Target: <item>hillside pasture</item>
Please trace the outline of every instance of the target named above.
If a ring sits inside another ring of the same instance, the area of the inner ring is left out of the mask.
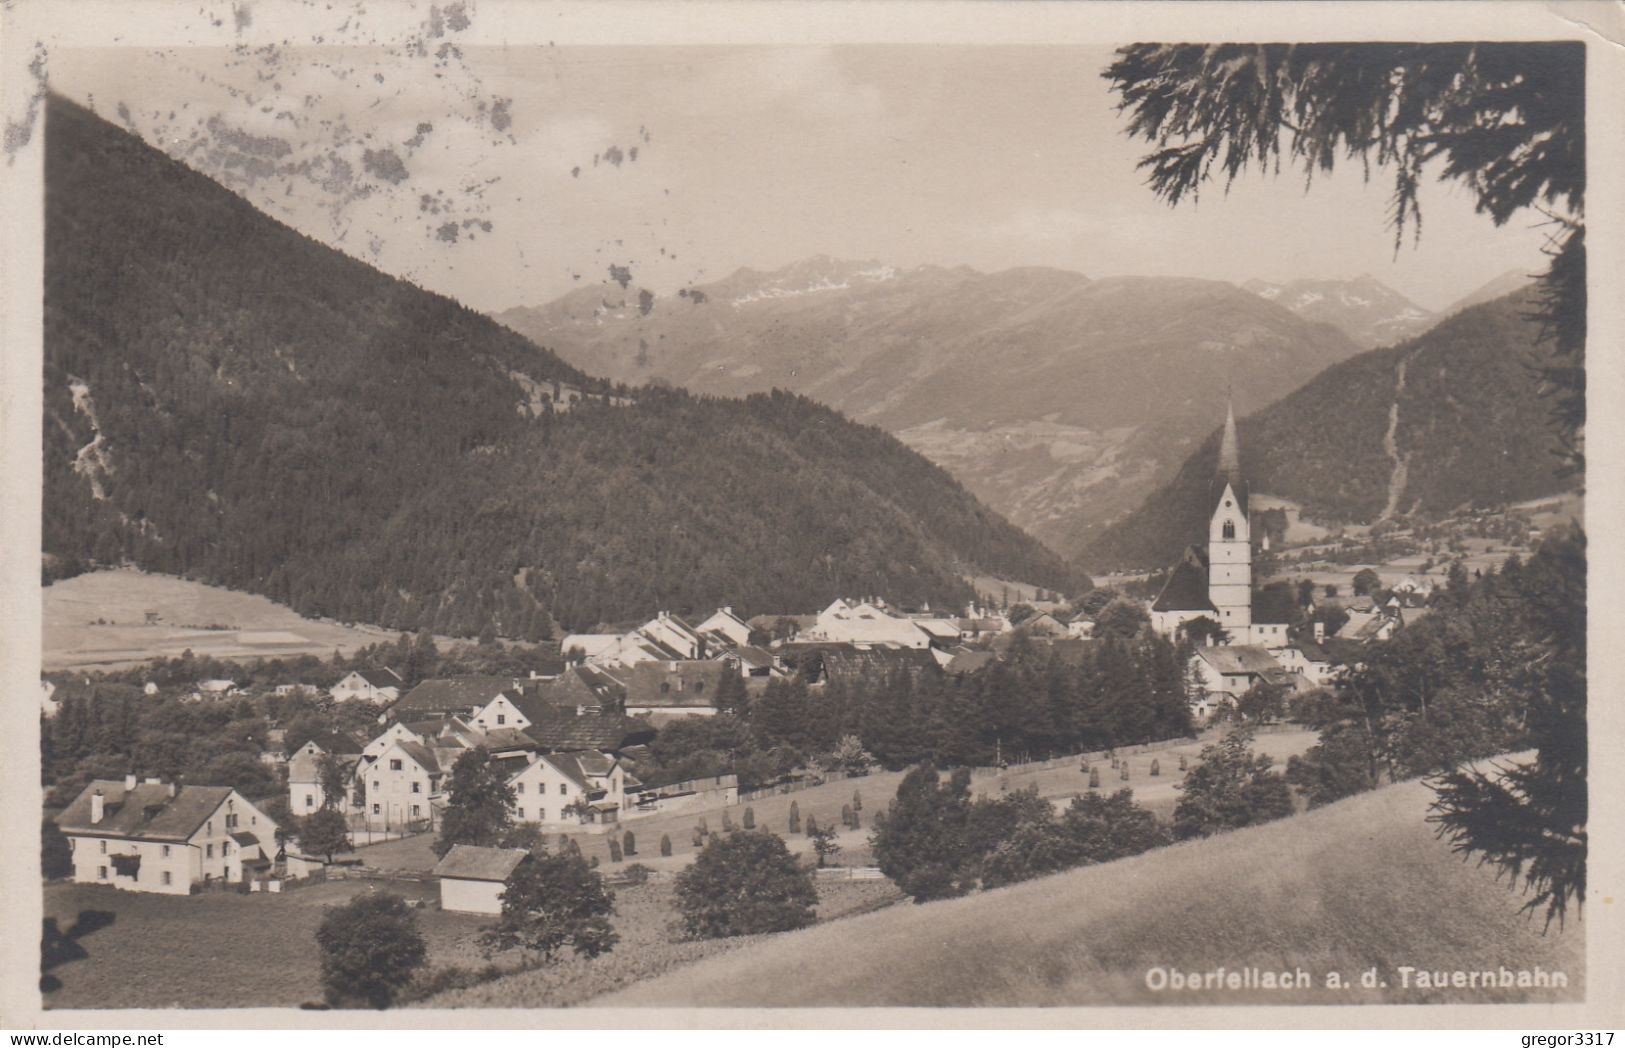
[[[42,998],[47,1009],[289,1007],[321,999],[319,953],[314,936],[327,907],[342,904],[358,893],[380,889],[427,902],[427,908],[415,911],[429,948],[429,964],[475,966],[485,963],[473,941],[487,918],[438,911],[438,886],[427,882],[336,880],[273,894],[214,891],[195,896],[173,896],[123,891],[102,885],[54,884],[44,887],[45,916],[65,932],[101,924],[76,940],[85,956],[54,966],[49,974],[61,984]]]
[[[1454,855],[1424,820],[1431,792],[1417,781],[1375,791],[1287,820],[958,899],[867,914],[839,925],[780,935],[593,1001],[604,1006],[1056,1006],[1130,1004],[1387,1004],[1576,1001],[1584,997],[1584,931],[1579,922],[1548,929],[1518,912],[1523,899],[1488,869]],[[1154,990],[1147,983],[1152,969],[1199,972],[1251,968],[1310,973],[1308,989]],[[1561,989],[1418,988],[1402,986],[1401,969],[1563,972],[1569,984]],[[1373,967],[1384,986],[1362,989],[1358,978]],[[1338,972],[1351,988],[1326,988],[1328,972]]]
[[[396,636],[381,629],[308,619],[269,599],[171,576],[128,569],[95,571],[56,582],[43,589],[43,669],[115,669],[162,657],[176,657],[189,649],[199,656],[241,660],[305,655],[329,656],[336,650],[346,652]]]

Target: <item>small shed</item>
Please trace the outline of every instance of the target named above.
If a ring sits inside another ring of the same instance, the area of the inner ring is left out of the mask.
[[[523,848],[498,848],[457,844],[434,867],[433,873],[439,877],[441,908],[446,911],[495,915],[501,913],[501,896],[512,873],[530,854]]]

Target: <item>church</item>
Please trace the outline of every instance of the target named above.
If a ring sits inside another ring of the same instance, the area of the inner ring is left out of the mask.
[[[1204,618],[1214,621],[1226,632],[1228,645],[1281,649],[1288,646],[1288,628],[1292,610],[1288,601],[1257,599],[1252,578],[1253,551],[1247,486],[1241,467],[1239,443],[1232,404],[1227,410],[1218,459],[1217,470],[1208,495],[1209,517],[1206,546],[1191,544],[1170,573],[1150,612],[1154,629],[1171,638],[1189,621]]]

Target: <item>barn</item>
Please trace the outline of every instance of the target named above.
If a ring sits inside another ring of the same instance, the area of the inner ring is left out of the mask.
[[[515,848],[497,848],[457,844],[435,866],[433,873],[439,877],[441,908],[446,911],[495,915],[501,912],[501,896],[513,871],[530,856],[526,850]]]

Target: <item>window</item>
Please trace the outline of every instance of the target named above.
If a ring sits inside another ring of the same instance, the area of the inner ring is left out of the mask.
[[[205,830],[206,836],[212,836],[212,819],[206,822]]]
[[[107,867],[104,865],[98,867],[98,880],[107,880]]]
[[[169,858],[171,854],[171,849],[169,845],[161,845],[161,857],[165,858]]]
[[[567,784],[561,782],[559,785],[559,789],[558,791],[560,795],[567,795]]]
[[[226,841],[221,843],[221,856],[224,857],[229,854],[230,842]]]
[[[305,807],[310,808],[314,807],[314,798],[312,794],[308,793],[305,796]]]
[[[496,723],[500,726],[505,724],[505,714],[497,714],[496,719]]]
[[[420,806],[415,804],[411,805],[411,815],[414,819],[420,816]]]
[[[104,839],[99,842],[99,850],[101,854],[107,854],[107,843]]]
[[[377,815],[381,813],[380,805],[377,803],[372,804],[372,814]]]
[[[517,818],[522,821],[526,818],[525,811],[523,807],[516,808]]]
[[[389,770],[394,771],[398,771],[402,770],[402,761],[399,759],[391,759],[389,763]]]
[[[163,871],[161,874],[161,883],[164,885],[170,885],[172,882],[172,874],[168,871]]]
[[[537,808],[537,821],[546,821],[546,815],[545,808]]]
[[[516,794],[524,795],[525,789],[525,784],[522,780],[516,783]]]
[[[228,831],[236,828],[239,823],[239,816],[235,814],[228,814],[225,820],[225,824]]]
[[[378,780],[374,780],[371,787],[375,790],[380,790],[380,783]]]
[[[211,859],[214,855],[214,845],[210,843],[206,845],[206,857]]]
[[[421,783],[417,781],[413,781],[411,784],[411,792],[415,794],[421,792]]]
[[[1226,521],[1223,526],[1222,532],[1225,539],[1231,539],[1235,538],[1235,527],[1234,522]]]

